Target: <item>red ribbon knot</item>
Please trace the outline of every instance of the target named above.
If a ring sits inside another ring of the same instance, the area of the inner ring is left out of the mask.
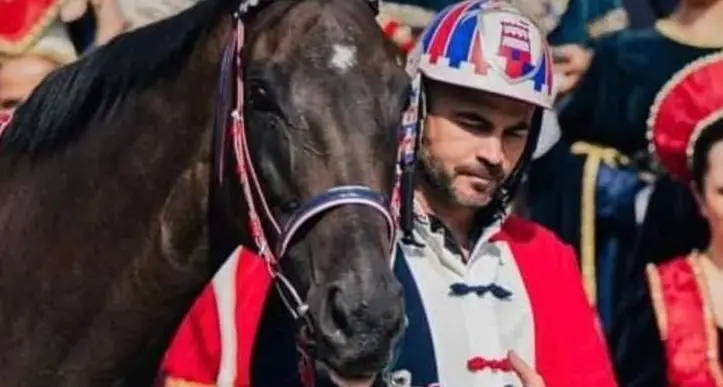
[[[467,366],[469,370],[475,372],[482,371],[486,369],[490,369],[496,371],[508,372],[512,371],[512,366],[508,358],[498,360],[496,359],[488,359],[481,357],[477,356],[472,358],[467,361]]]

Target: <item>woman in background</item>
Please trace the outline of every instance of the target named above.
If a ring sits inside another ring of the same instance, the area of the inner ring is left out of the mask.
[[[696,227],[697,211],[691,211],[689,219],[672,219],[662,211],[648,212],[644,225],[648,230],[646,242],[637,247],[638,256],[649,262],[644,273],[635,274],[617,314],[611,342],[621,387],[723,387],[723,248],[723,82],[723,51],[699,59],[676,74],[663,88],[656,98],[649,119],[651,148],[671,178],[655,183],[668,186],[681,182],[689,186],[707,230]],[[693,250],[681,255],[671,249],[667,260],[653,257],[662,254],[660,245],[673,246],[666,240],[676,240],[678,247],[688,243],[690,249],[702,240],[707,240],[702,251]]]

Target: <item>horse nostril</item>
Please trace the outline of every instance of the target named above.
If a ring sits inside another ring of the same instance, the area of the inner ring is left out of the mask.
[[[337,287],[332,287],[329,291],[328,295],[331,318],[333,325],[345,335],[343,336],[348,336],[350,332],[350,323],[348,314],[349,308],[345,305],[343,295],[341,289]]]

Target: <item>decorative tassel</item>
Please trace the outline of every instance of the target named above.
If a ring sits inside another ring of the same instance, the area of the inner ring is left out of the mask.
[[[471,293],[475,293],[480,297],[489,292],[496,298],[500,300],[507,300],[512,296],[512,292],[498,285],[493,283],[489,285],[468,285],[464,283],[455,283],[449,286],[453,295],[463,296]]]
[[[477,372],[487,369],[497,372],[510,372],[513,370],[512,366],[510,362],[507,358],[499,360],[491,359],[486,359],[482,357],[477,356],[472,358],[467,361],[467,367],[470,371]]]

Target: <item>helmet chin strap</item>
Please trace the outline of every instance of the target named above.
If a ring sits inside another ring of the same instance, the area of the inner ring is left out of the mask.
[[[401,200],[399,223],[400,229],[402,233],[401,242],[413,246],[422,247],[425,245],[416,239],[413,232],[414,218],[414,193],[415,175],[418,159],[417,153],[420,146],[423,128],[423,121],[426,114],[426,106],[423,87],[423,81],[421,73],[416,73],[412,81],[410,93],[409,105],[403,116],[402,124],[403,136],[401,149],[399,180]]]

